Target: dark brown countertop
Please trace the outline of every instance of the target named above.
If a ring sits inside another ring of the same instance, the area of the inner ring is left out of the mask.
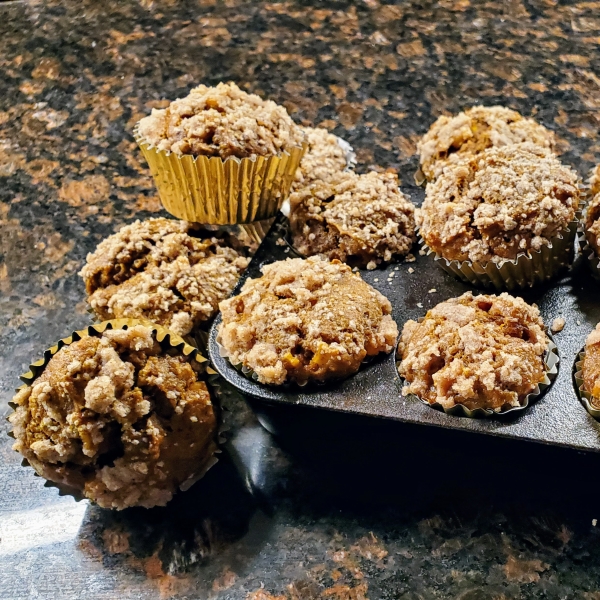
[[[558,134],[563,158],[585,177],[600,157],[600,2],[444,0],[439,2],[321,1],[165,0],[0,2],[0,415],[29,362],[55,341],[90,322],[79,272],[85,257],[101,239],[132,219],[162,214],[153,183],[131,134],[134,123],[151,109],[187,92],[193,84],[229,80],[284,104],[298,122],[325,126],[355,146],[360,170],[393,168],[400,173],[404,190],[418,201],[423,193],[413,183],[415,142],[437,116],[478,103],[507,105],[535,117]],[[368,599],[600,598],[600,538],[593,519],[600,516],[594,464],[555,458],[553,454],[503,454],[502,448],[474,449],[450,439],[369,440],[358,422],[344,432],[357,440],[352,452],[337,444],[335,424],[321,424],[301,435],[318,449],[317,458],[279,447],[239,400],[236,426],[220,463],[188,493],[180,495],[167,508],[113,513],[61,496],[21,464],[6,436],[0,446],[0,599],[220,598],[265,600]],[[317,444],[332,435],[326,451]]]

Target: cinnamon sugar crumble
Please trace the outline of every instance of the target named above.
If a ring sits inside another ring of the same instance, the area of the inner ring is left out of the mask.
[[[565,229],[573,219],[580,200],[577,175],[572,169],[561,164],[555,156],[531,144],[516,144],[499,148],[491,148],[474,157],[446,167],[439,179],[427,185],[426,198],[416,216],[422,237],[431,249],[449,260],[468,260],[481,262],[514,259],[521,253],[540,250],[542,246],[551,244],[551,239]]]
[[[595,408],[600,409],[600,322],[586,339],[585,350],[585,358],[583,362],[582,372],[583,380],[583,390],[590,394],[592,397],[591,403]]]
[[[474,296],[471,291],[461,296],[441,303],[429,311],[422,322],[408,321],[404,326],[398,349],[398,356],[401,360],[398,373],[408,382],[406,392],[416,395],[432,404],[437,402],[447,409],[461,403],[470,409],[485,408],[498,412],[505,406],[520,406],[526,397],[544,379],[545,367],[543,357],[548,341],[538,309],[508,294]]]
[[[433,124],[417,145],[422,170],[428,179],[434,179],[442,173],[444,167],[465,155],[475,155],[490,147],[498,147],[525,142],[529,142],[547,149],[553,149],[555,144],[554,133],[531,119],[522,117],[518,112],[501,106],[484,107],[476,106],[452,117],[442,116]]]
[[[249,262],[248,258],[216,237],[202,239],[192,236],[192,226],[187,222],[161,218],[133,222],[101,242],[94,253],[88,255],[86,264],[80,274],[84,278],[91,308],[101,319],[122,318],[145,318],[164,326],[181,335],[187,334],[197,325],[212,318],[218,309],[218,303],[229,295]]]
[[[327,180],[332,176],[348,168],[346,151],[341,147],[336,136],[321,128],[301,127],[306,136],[307,149],[302,159],[292,186],[292,191],[299,190],[316,181]]]
[[[224,159],[231,156],[242,157],[276,155],[293,146],[302,146],[304,136],[301,130],[292,120],[285,109],[274,102],[243,91],[233,82],[219,84],[215,87],[200,85],[192,89],[186,98],[174,100],[166,109],[153,109],[152,113],[138,123],[138,132],[147,143],[161,151],[195,155],[218,156]]]
[[[241,364],[254,371],[262,383],[278,385],[290,381],[302,384],[308,381],[322,381],[346,377],[356,372],[365,358],[383,352],[389,352],[394,348],[398,333],[397,327],[391,316],[391,304],[385,297],[365,282],[347,266],[337,261],[329,262],[319,257],[289,259],[264,266],[261,277],[246,281],[239,295],[224,301],[220,305],[223,321],[219,329],[219,340],[233,364]]]
[[[13,400],[18,405],[10,419],[15,437],[14,449],[21,452],[38,473],[45,478],[78,490],[102,507],[122,509],[131,506],[149,507],[166,504],[181,483],[197,473],[214,452],[216,420],[209,393],[204,382],[199,381],[195,362],[171,350],[165,352],[155,339],[150,328],[139,325],[126,330],[107,330],[99,337],[87,337],[62,348],[49,362],[41,375],[29,386],[19,391]]]
[[[291,194],[290,199],[290,226],[294,245],[300,253],[307,255],[324,254],[330,259],[338,259],[349,264],[369,268],[405,256],[410,250],[415,238],[414,206],[407,200],[399,189],[397,176],[393,174],[371,172],[365,175],[358,175],[352,172],[333,174],[328,181],[317,181]]]

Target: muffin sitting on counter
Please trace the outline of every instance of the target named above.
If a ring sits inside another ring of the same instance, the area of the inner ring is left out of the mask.
[[[543,148],[552,150],[555,144],[554,133],[531,119],[522,117],[518,112],[501,106],[486,107],[476,106],[452,117],[442,116],[433,124],[417,145],[421,168],[427,179],[431,180],[441,175],[445,166],[459,158],[474,156],[491,147],[498,147],[525,142],[532,143]]]
[[[397,327],[391,316],[391,303],[380,293],[365,282],[347,266],[337,261],[329,262],[317,256],[304,260],[299,258],[276,262],[263,267],[261,277],[247,280],[239,294],[220,303],[223,322],[219,326],[218,340],[222,347],[222,351],[233,365],[240,365],[252,371],[261,383],[276,385],[292,382],[302,385],[308,382],[323,382],[347,377],[357,372],[365,358],[384,352],[389,352],[394,348],[398,333]]]
[[[544,324],[537,308],[507,294],[474,296],[471,291],[459,297],[442,302],[429,311],[421,322],[407,321],[404,326],[398,348],[399,372],[406,382],[403,394],[414,394],[430,404],[437,404],[446,409],[461,405],[471,410],[479,408],[499,412],[506,408],[522,406],[525,399],[545,377],[546,369],[544,357],[549,342],[544,329]]]
[[[381,263],[400,259],[409,253],[416,236],[414,207],[398,188],[398,178],[395,174],[371,172],[365,175],[358,175],[352,172],[332,174],[328,180],[318,181],[291,194],[290,199],[290,226],[293,244],[300,253],[308,256],[322,254],[331,259],[338,259],[351,265],[372,269]]]
[[[51,358],[42,373],[28,386],[21,389],[13,400],[17,407],[9,419],[13,425],[14,449],[21,452],[40,476],[83,494],[103,507],[121,509],[132,506],[152,507],[166,504],[181,484],[198,475],[206,468],[215,450],[216,417],[206,385],[200,378],[196,361],[173,348],[162,348],[151,328],[137,324],[129,329],[106,330],[99,336],[90,335],[63,347]]]
[[[213,237],[203,239],[193,236],[192,225],[184,221],[157,218],[132,223],[100,243],[94,253],[89,254],[81,273],[85,283],[91,308],[101,319],[122,318],[144,318],[168,328],[179,335],[186,335],[196,327],[212,318],[218,310],[218,303],[230,294],[250,259],[239,250],[235,249],[224,240]]]

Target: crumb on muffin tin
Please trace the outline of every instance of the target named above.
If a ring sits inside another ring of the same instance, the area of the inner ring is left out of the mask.
[[[131,223],[100,243],[94,253],[89,254],[81,273],[86,285],[90,306],[101,319],[122,318],[144,318],[164,326],[181,335],[189,334],[194,327],[212,318],[218,310],[218,303],[229,295],[248,264],[250,259],[217,238],[200,239],[191,235],[192,225],[184,221],[157,218]]]
[[[482,408],[500,412],[504,406],[518,407],[543,379],[545,374],[544,356],[548,343],[542,319],[537,308],[507,294],[474,296],[471,291],[459,297],[442,302],[430,310],[421,322],[407,321],[403,329],[398,349],[399,373],[407,383],[403,394],[414,394],[431,404],[439,404],[446,410],[460,404],[470,409]]]
[[[529,142],[544,148],[551,149],[555,146],[554,133],[532,119],[523,117],[516,111],[500,106],[476,106],[454,116],[441,116],[430,128],[417,145],[422,171],[428,179],[433,179],[440,175],[444,167],[464,155],[475,155],[490,147],[499,147],[516,143]]]
[[[574,218],[579,202],[578,176],[572,169],[561,164],[555,156],[540,148],[528,143],[487,149],[478,155],[447,166],[440,177],[427,185],[425,201],[416,216],[424,242],[435,252],[449,260],[482,262],[515,259],[519,254],[540,250],[543,245],[550,246],[552,238],[565,229]]]
[[[413,205],[400,191],[396,174],[371,172],[364,175],[358,175],[352,172],[344,172],[330,177],[328,181],[318,181],[291,194],[290,199],[290,228],[294,247],[301,253],[308,256],[322,254],[331,259],[338,259],[354,266],[369,267],[403,257],[408,254],[414,242],[416,234]]]
[[[215,449],[216,418],[206,384],[198,379],[196,361],[180,354],[175,349],[163,350],[149,327],[137,325],[128,329],[107,330],[98,337],[90,335],[61,348],[50,360],[41,375],[15,395],[16,410],[10,417],[15,438],[14,449],[22,453],[41,476],[79,491],[103,507],[121,509],[132,506],[149,507],[166,504],[182,483],[195,474],[211,457]]]
[[[292,146],[302,146],[304,139],[303,131],[292,120],[285,108],[270,100],[264,100],[257,95],[244,92],[233,82],[219,84],[215,87],[200,85],[192,89],[188,96],[174,101],[165,109],[153,109],[152,113],[138,123],[138,134],[143,140],[160,151],[172,152],[179,155],[195,155],[218,156],[223,159],[233,156],[240,158],[280,154]]]
[[[239,294],[220,303],[223,320],[219,327],[219,341],[234,366],[240,364],[254,372],[261,383],[279,385],[288,382],[303,384],[309,381],[324,381],[346,377],[358,371],[366,357],[390,351],[394,348],[398,333],[397,327],[391,316],[391,304],[383,295],[365,282],[349,267],[337,261],[329,262],[317,256],[306,259],[289,259],[264,266],[261,277],[247,280]]]

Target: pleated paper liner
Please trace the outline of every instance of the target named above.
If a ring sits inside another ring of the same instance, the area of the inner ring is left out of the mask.
[[[595,419],[600,420],[600,399],[593,396],[583,389],[584,383],[583,374],[582,372],[584,360],[586,356],[585,347],[577,354],[574,364],[573,371],[573,378],[578,397],[589,414]]]
[[[191,360],[195,360],[202,367],[200,372],[205,374],[205,381],[211,393],[213,400],[220,397],[220,389],[216,384],[215,372],[208,366],[208,361],[196,348],[186,342],[183,338],[163,327],[152,323],[146,320],[132,319],[114,319],[91,325],[81,330],[75,331],[69,336],[60,340],[53,346],[45,351],[42,358],[32,363],[29,371],[20,377],[24,384],[17,391],[32,385],[43,372],[45,368],[52,358],[60,349],[88,336],[100,336],[105,330],[116,329],[127,329],[136,325],[141,324],[152,328],[156,339],[163,348],[173,348],[179,353]],[[220,411],[220,402],[212,402],[217,416],[218,428],[214,440],[207,445],[207,459],[199,466],[197,471],[180,484],[179,489],[185,491],[205,475],[208,470],[218,462],[216,454],[220,452],[216,443],[224,442],[223,433],[228,429],[227,420],[227,410]],[[47,479],[45,486],[58,488],[60,495],[69,495],[78,501],[85,498],[81,490],[71,485],[66,481],[53,481],[44,476],[43,462],[36,466],[24,458],[22,462],[22,466],[33,466],[37,476],[41,476]],[[17,407],[13,402],[8,403],[14,411]],[[7,434],[14,439],[14,435],[11,431]],[[38,468],[43,473],[38,473]]]
[[[335,135],[338,146],[343,150],[345,154],[346,166],[344,171],[350,171],[356,166],[357,162],[357,158],[352,146],[348,142],[342,138]],[[290,205],[289,198],[286,198],[280,209],[283,214],[287,217],[289,217],[290,211]]]
[[[501,417],[509,414],[513,415],[518,412],[523,411],[541,397],[556,377],[558,373],[558,366],[560,361],[557,348],[553,341],[550,340],[544,355],[545,372],[543,380],[539,382],[533,391],[525,397],[521,405],[516,407],[510,407],[503,410],[495,411],[491,409],[482,408],[470,409],[460,403],[450,408],[446,408],[438,403],[431,404],[425,400],[413,394],[409,394],[407,398],[415,399],[419,400],[427,406],[450,415],[471,418],[478,418]]]
[[[226,225],[249,223],[274,217],[288,194],[297,169],[306,148],[306,143],[302,146],[294,146],[278,155],[249,157],[245,158],[229,157],[225,159],[217,157],[182,155],[159,150],[146,142],[135,127],[134,136],[148,164],[158,190],[162,204],[167,211],[178,218],[191,222]]]
[[[459,279],[474,286],[500,291],[522,289],[550,280],[563,269],[571,265],[574,257],[574,242],[579,221],[577,217],[562,232],[552,238],[548,246],[544,245],[539,251],[532,251],[520,254],[514,259],[504,259],[497,263],[492,261],[480,262],[449,260],[431,250],[420,235],[420,242],[427,255],[433,255],[436,262],[445,270]]]

